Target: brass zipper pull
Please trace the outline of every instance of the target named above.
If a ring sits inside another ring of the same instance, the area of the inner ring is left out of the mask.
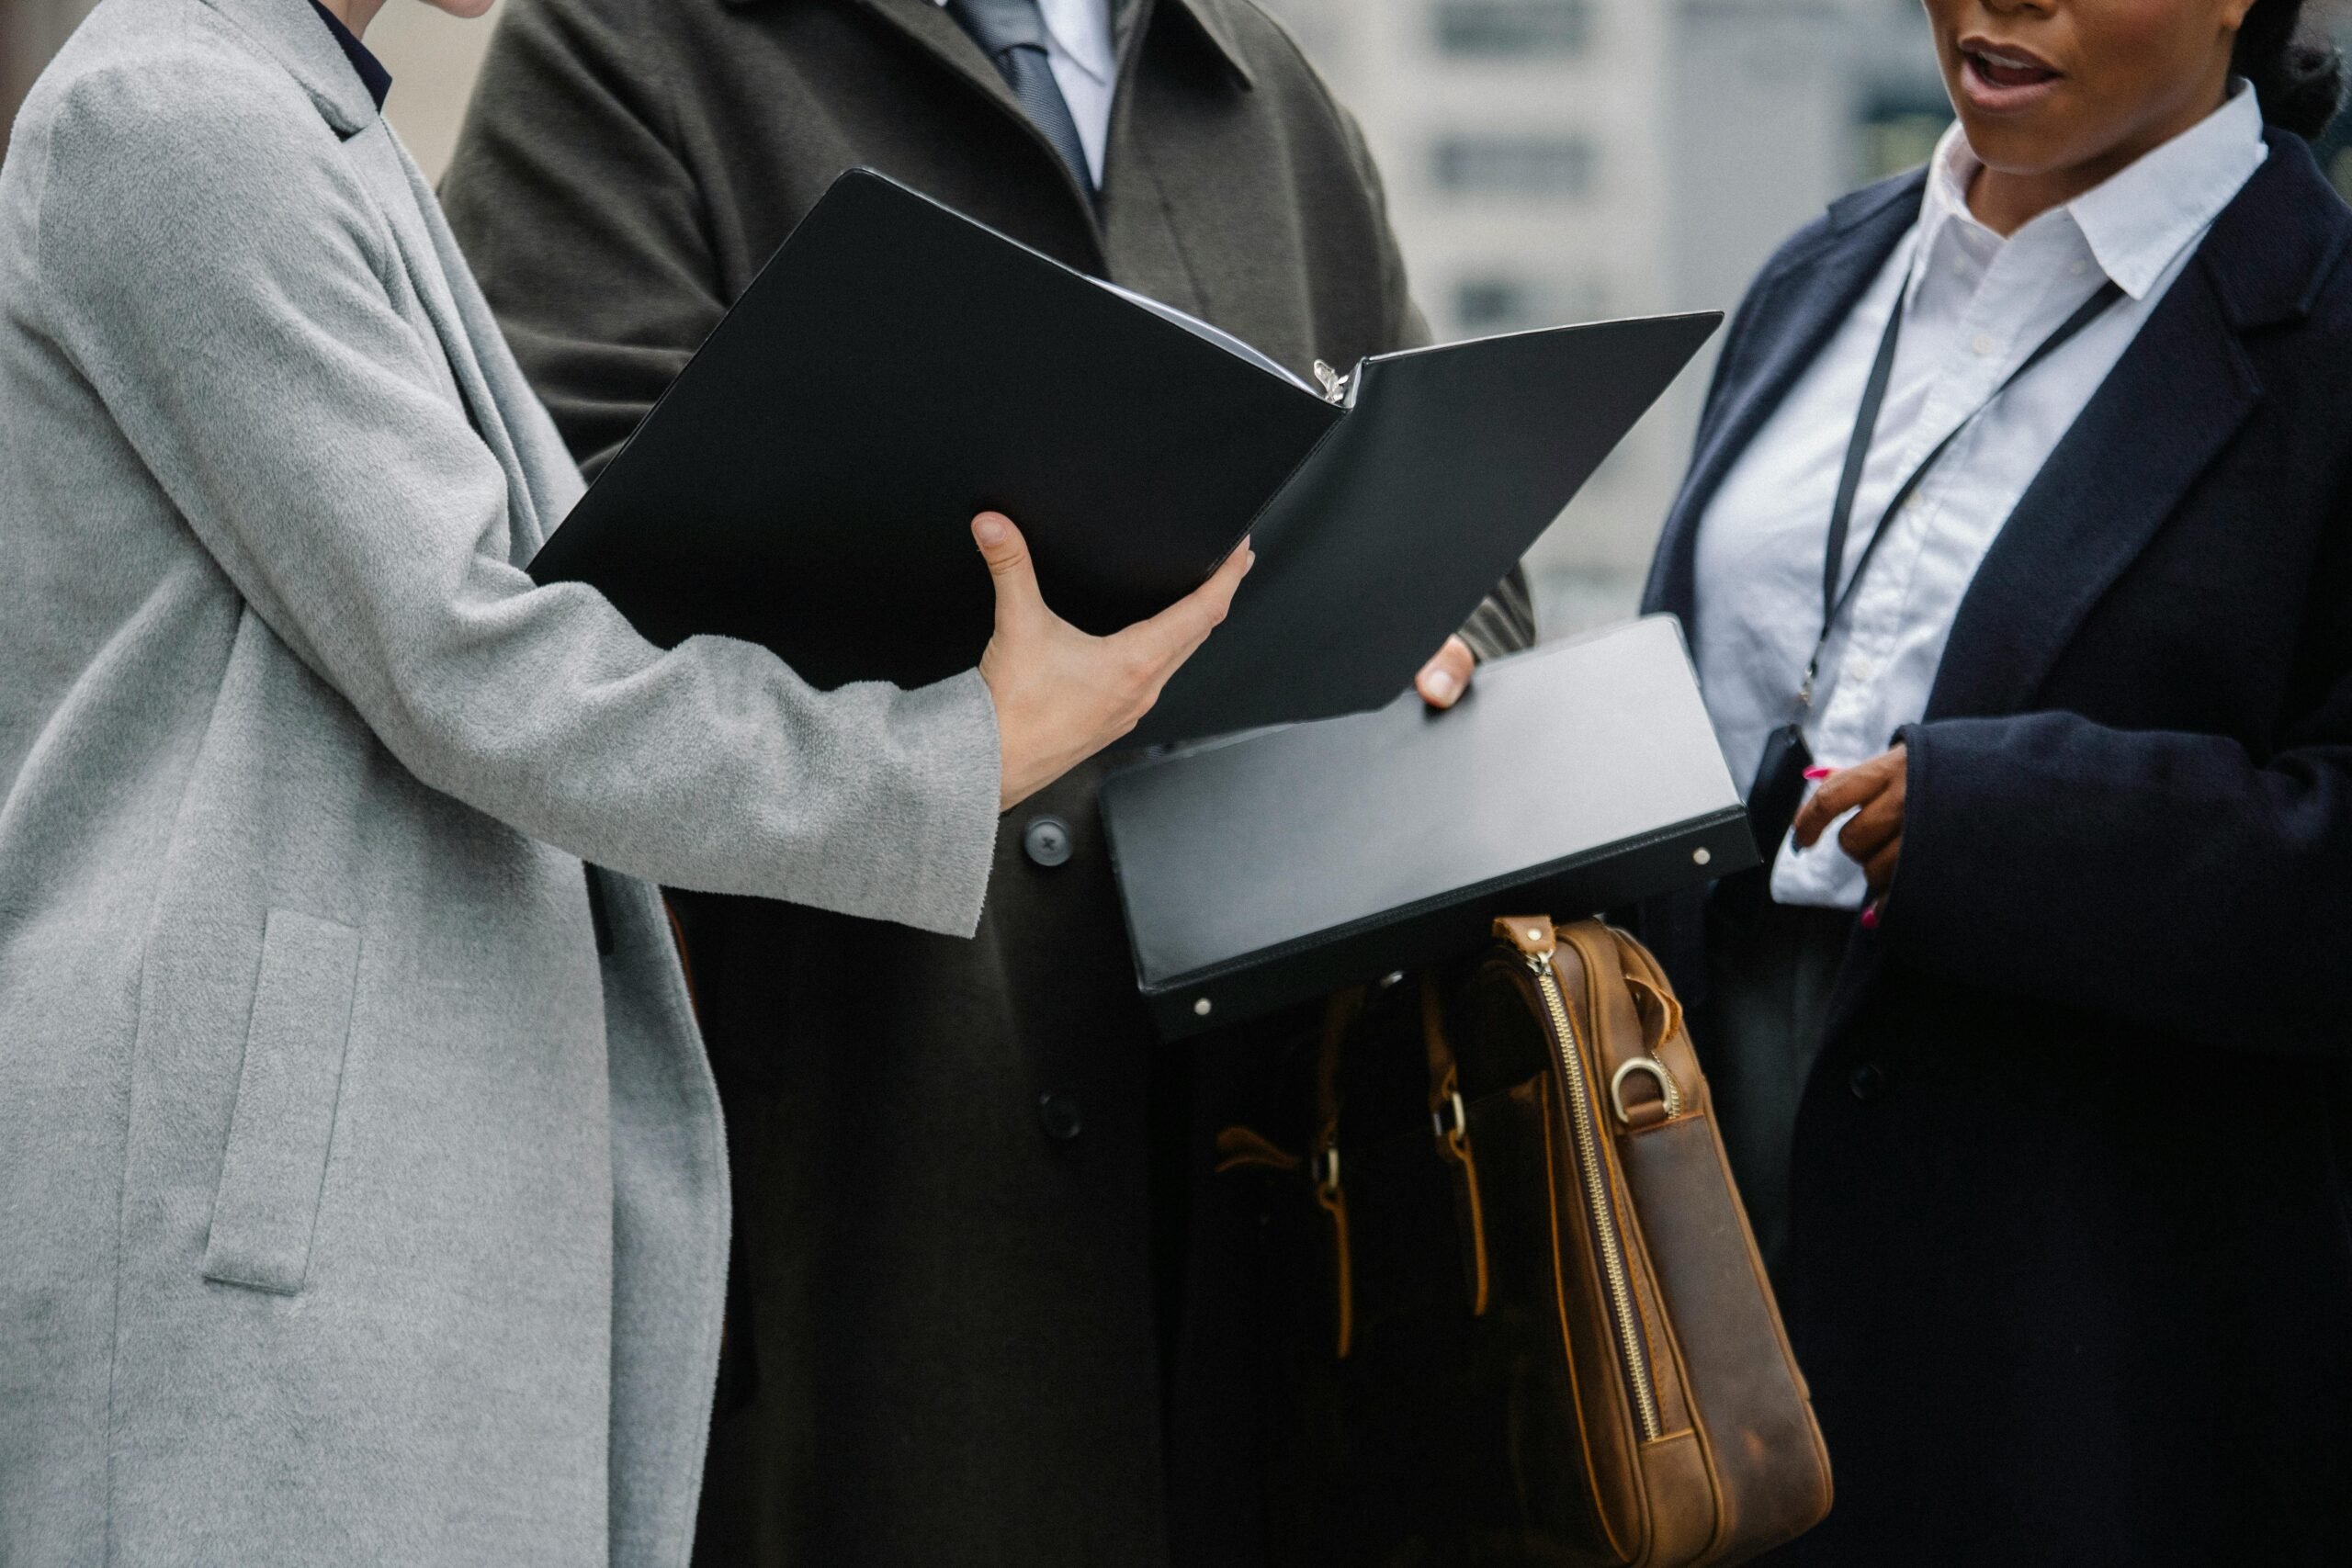
[[[1553,961],[1556,934],[1548,919],[1524,918],[1513,921],[1497,920],[1495,929],[1516,947],[1534,976],[1534,984],[1550,1024],[1561,1071],[1573,1153],[1597,1247],[1606,1299],[1605,1310],[1615,1333],[1640,1437],[1646,1442],[1661,1436],[1662,1422],[1643,1330],[1638,1319],[1625,1244],[1619,1229],[1598,1118],[1587,1088],[1582,1055],[1569,1013],[1565,988]]]

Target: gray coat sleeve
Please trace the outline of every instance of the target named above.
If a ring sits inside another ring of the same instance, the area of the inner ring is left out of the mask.
[[[505,474],[449,394],[437,348],[394,307],[400,258],[345,153],[306,106],[158,89],[151,80],[122,74],[85,79],[55,119],[38,234],[48,332],[102,397],[126,439],[254,614],[360,714],[392,755],[425,784],[558,847],[620,871],[693,888],[763,896],[958,934],[976,929],[992,853],[1000,777],[994,707],[977,672],[913,692],[871,683],[820,694],[762,648],[701,637],[665,652],[640,639],[601,596],[577,584],[539,588],[515,564]]]

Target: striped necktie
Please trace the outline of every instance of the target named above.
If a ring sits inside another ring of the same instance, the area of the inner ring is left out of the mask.
[[[947,11],[970,34],[999,70],[1022,107],[1090,193],[1095,189],[1078,128],[1050,67],[1046,32],[1038,0],[948,0]]]

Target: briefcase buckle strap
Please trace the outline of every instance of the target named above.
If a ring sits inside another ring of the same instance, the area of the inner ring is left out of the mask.
[[[1638,1130],[1673,1120],[1681,1111],[1681,1094],[1672,1074],[1656,1057],[1641,1056],[1627,1059],[1619,1065],[1611,1076],[1610,1089],[1611,1105],[1620,1124],[1629,1129]],[[1659,1099],[1629,1106],[1626,1097],[1627,1077],[1638,1072],[1652,1077],[1659,1089]]]
[[[1462,1095],[1456,1090],[1452,1092],[1432,1111],[1431,1118],[1434,1135],[1442,1142],[1450,1142],[1467,1130],[1466,1111]]]

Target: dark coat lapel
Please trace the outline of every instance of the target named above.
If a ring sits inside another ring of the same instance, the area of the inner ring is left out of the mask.
[[[2331,194],[2300,138],[2272,134],[2269,157],[2228,208],[2011,514],[1961,604],[1927,711],[1928,719],[2016,713],[2030,706],[2050,671],[2097,602],[2143,552],[2196,481],[2251,417],[2263,394],[2241,333],[2298,319],[2343,242],[2337,227],[2324,220]]]
[[[919,47],[1033,132],[1047,153],[1054,151],[1034,126],[995,66],[938,0],[855,0],[858,5]],[[1255,83],[1222,0],[1114,0],[1113,17],[1123,86],[1139,39],[1162,6],[1184,17],[1220,59],[1233,83],[1246,91]],[[1094,213],[1092,195],[1065,171],[1072,193],[1092,217]],[[757,4],[760,0],[727,0],[733,6]],[[1117,115],[1114,109],[1114,143],[1117,139]]]
[[[999,105],[1006,112],[1026,124],[1026,116],[999,72],[966,30],[937,0],[858,0],[858,4]]]
[[[1732,467],[1854,307],[1917,218],[1926,176],[1922,171],[1855,192],[1832,206],[1814,243],[1781,258],[1742,308],[1754,320],[1736,329],[1724,352],[1754,359],[1754,364],[1728,363],[1718,372],[1719,390],[1702,423],[1692,467],[1667,522],[1645,600],[1645,611],[1673,613],[1692,631],[1695,604],[1693,568],[1698,524]]]
[[[1197,31],[1217,54],[1234,83],[1245,89],[1255,87],[1255,78],[1235,19],[1230,14],[1238,0],[1165,0],[1170,9],[1188,17]],[[1126,12],[1143,9],[1143,0],[1117,0]],[[1123,13],[1119,18],[1123,28],[1127,19]]]
[[[999,73],[964,29],[937,0],[857,0],[860,4],[1016,116],[1024,114]],[[1254,78],[1221,0],[1113,0],[1114,31],[1123,64],[1157,8],[1166,8],[1184,17],[1216,54],[1234,82],[1245,88],[1254,85]],[[758,0],[729,0],[735,5],[755,4]]]

